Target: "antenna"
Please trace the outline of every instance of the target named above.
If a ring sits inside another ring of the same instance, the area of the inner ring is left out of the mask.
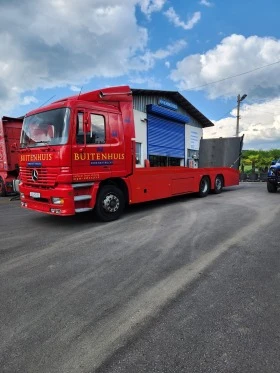
[[[83,86],[82,86],[79,93],[78,98],[79,98],[83,88]]]
[[[41,105],[40,104],[39,108],[43,106],[53,98],[56,96],[54,95],[51,97]]]

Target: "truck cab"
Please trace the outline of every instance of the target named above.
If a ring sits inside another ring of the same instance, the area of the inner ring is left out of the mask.
[[[120,87],[115,91],[111,88],[107,88],[101,91],[95,91],[57,101],[47,106],[33,111],[27,114],[24,119],[20,144],[20,164],[21,180],[20,189],[22,206],[39,211],[52,214],[71,215],[80,212],[89,211],[94,208],[97,195],[101,183],[121,183],[125,194],[128,186],[122,180],[133,173],[134,165],[134,136],[135,138],[131,93],[128,86]],[[117,203],[117,199],[111,194],[105,202],[110,205]]]

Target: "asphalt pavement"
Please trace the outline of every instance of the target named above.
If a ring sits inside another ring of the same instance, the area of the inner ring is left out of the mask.
[[[280,371],[280,272],[279,268],[280,232],[279,228],[280,210],[280,194],[267,194],[265,183],[243,183],[236,187],[228,188],[220,195],[210,195],[203,199],[187,196],[130,207],[120,220],[107,224],[97,222],[91,213],[70,217],[50,216],[22,209],[18,201],[12,201],[7,197],[0,199],[0,372],[26,373],[143,372],[195,372],[275,373]]]

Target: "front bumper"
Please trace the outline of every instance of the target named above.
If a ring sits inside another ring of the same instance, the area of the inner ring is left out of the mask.
[[[268,176],[267,179],[267,181],[273,184],[278,185],[280,186],[280,179],[274,176],[275,177]]]
[[[75,214],[74,197],[74,192],[72,186],[68,184],[62,185],[58,187],[49,189],[29,187],[21,183],[19,185],[20,196],[21,202],[21,206],[25,208],[40,212],[55,215],[62,215],[66,216]],[[63,204],[53,204],[51,199],[55,197],[63,199]],[[32,197],[35,195],[37,197]]]

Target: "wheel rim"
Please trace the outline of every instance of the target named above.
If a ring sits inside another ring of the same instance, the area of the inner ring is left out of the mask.
[[[206,193],[208,188],[208,185],[206,180],[202,180],[201,187],[201,191],[202,193]]]
[[[118,197],[114,194],[110,193],[106,195],[102,203],[102,206],[105,212],[110,213],[114,213],[119,209],[120,205],[120,201]]]
[[[217,178],[215,182],[216,190],[220,190],[222,187],[222,182],[220,178]]]

